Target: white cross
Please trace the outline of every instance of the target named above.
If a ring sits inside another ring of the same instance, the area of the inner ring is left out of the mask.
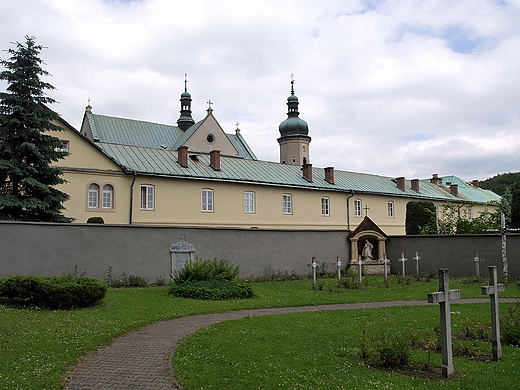
[[[450,310],[450,301],[456,299],[460,299],[460,290],[449,290],[449,278],[448,269],[439,269],[439,290],[440,291],[428,294],[428,302],[440,304],[441,333],[442,349],[442,373],[443,377],[448,378],[454,375],[452,348],[451,323]]]
[[[405,274],[406,272],[405,267],[405,263],[407,260],[408,259],[404,257],[404,253],[402,253],[402,255],[400,259],[399,260],[402,264],[402,277],[403,281],[405,278]]]
[[[416,263],[416,275],[418,279],[420,275],[419,268],[419,261],[421,258],[418,254],[417,250],[413,259]]]
[[[383,262],[384,266],[384,270],[385,284],[388,284],[388,265],[390,264],[390,260],[388,258],[387,260],[386,254],[384,254],[384,258]]]
[[[498,281],[496,266],[489,266],[490,279],[489,282],[490,285],[482,287],[482,295],[490,295],[491,311],[492,333],[492,352],[494,361],[498,361],[502,355],[502,349],[500,341],[500,329],[499,314],[498,293],[505,291],[505,284],[499,284]]]

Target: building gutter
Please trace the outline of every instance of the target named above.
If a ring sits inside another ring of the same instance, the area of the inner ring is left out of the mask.
[[[135,171],[133,171],[133,177],[130,188],[130,198],[129,217],[129,225],[132,225],[133,217],[133,199],[134,189],[134,185],[136,178],[137,175]]]
[[[354,196],[355,192],[352,190],[351,189],[351,194],[347,199],[347,227],[349,231],[351,230],[350,225],[350,211],[349,200]]]

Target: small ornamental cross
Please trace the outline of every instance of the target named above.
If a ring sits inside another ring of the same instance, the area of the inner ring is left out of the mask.
[[[449,290],[449,276],[448,269],[439,269],[439,290],[440,291],[428,294],[428,303],[438,303],[440,307],[441,333],[442,355],[442,377],[449,378],[454,375],[452,344],[450,305],[451,300],[458,299],[460,298],[460,290]]]
[[[402,253],[402,255],[400,259],[397,261],[400,261],[402,264],[402,280],[406,279],[405,278],[406,271],[405,264],[406,260],[407,262],[407,258],[404,257],[404,253]]]
[[[498,361],[502,356],[502,349],[500,339],[500,326],[499,315],[498,292],[505,292],[505,285],[498,283],[497,271],[496,266],[488,266],[490,276],[489,285],[482,287],[482,295],[490,295],[491,311],[492,333],[492,353],[494,361]]]
[[[418,278],[420,277],[419,266],[419,261],[421,258],[418,254],[417,250],[413,259],[416,263],[416,277]]]

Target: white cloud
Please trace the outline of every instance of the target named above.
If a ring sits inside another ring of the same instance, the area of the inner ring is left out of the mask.
[[[300,100],[300,117],[308,122],[311,136],[311,162],[315,165],[393,176],[426,177],[433,173],[458,175],[467,180],[484,179],[500,172],[518,171],[520,100],[520,51],[520,3],[516,1],[474,0],[451,1],[392,0],[326,1],[206,1],[174,2],[166,0],[119,1],[84,0],[0,0],[0,48],[7,49],[11,41],[23,41],[25,35],[36,35],[38,43],[48,46],[41,54],[53,76],[49,81],[59,89],[49,93],[62,103],[54,107],[69,122],[78,128],[88,97],[96,113],[175,124],[179,114],[179,96],[184,87],[184,73],[188,72],[195,120],[203,118],[209,98],[214,102],[214,114],[226,131],[232,132],[239,121],[242,133],[260,159],[278,161],[278,124],[286,118],[286,99],[290,91],[290,74],[294,72],[296,93]]]

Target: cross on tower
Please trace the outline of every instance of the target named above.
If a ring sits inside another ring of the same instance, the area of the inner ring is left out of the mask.
[[[488,266],[490,276],[489,285],[482,287],[482,295],[490,295],[491,311],[492,333],[492,353],[494,361],[498,361],[502,355],[502,349],[500,341],[500,331],[499,314],[498,293],[505,291],[505,284],[499,284],[498,281],[496,266]]]
[[[428,294],[428,303],[438,303],[440,306],[441,332],[442,354],[442,373],[443,377],[448,378],[454,375],[452,348],[451,321],[450,312],[450,301],[456,299],[460,299],[460,290],[449,290],[449,276],[448,269],[439,269],[439,290],[440,291]]]

